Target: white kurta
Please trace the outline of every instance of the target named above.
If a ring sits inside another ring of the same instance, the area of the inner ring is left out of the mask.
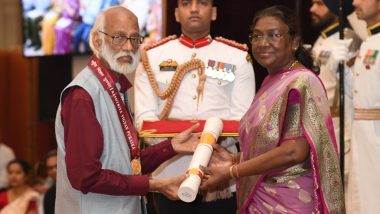
[[[247,59],[247,52],[214,40],[209,45],[199,48],[190,48],[180,43],[178,39],[174,39],[162,45],[149,50],[147,53],[151,67],[160,90],[163,91],[170,83],[174,71],[160,71],[159,64],[164,61],[171,60],[175,61],[180,65],[190,60],[194,54],[196,59],[201,59],[207,68],[208,60],[213,60],[219,62],[228,63],[236,66],[235,74],[236,78],[232,83],[221,79],[221,81],[207,77],[205,83],[203,97],[199,98],[199,103],[197,106],[197,88],[199,80],[197,70],[190,71],[183,79],[173,102],[173,106],[170,113],[169,118],[182,119],[206,119],[213,116],[219,117],[222,119],[240,119],[246,111],[253,99],[255,91],[255,79],[252,64]],[[161,100],[152,89],[142,64],[140,64],[136,72],[134,85],[135,93],[135,117],[137,129],[141,129],[141,124],[143,120],[158,120],[160,114],[165,104],[166,100]],[[156,176],[161,178],[175,176],[185,172],[191,160],[191,155],[177,156],[163,164],[163,166],[155,172]],[[233,151],[237,151],[235,145],[236,140],[229,141],[234,143],[228,148]],[[227,142],[222,143],[226,146]]]
[[[349,196],[353,203],[358,206],[358,210],[350,210],[350,213],[376,214],[380,212],[380,189],[378,185],[380,181],[380,120],[358,120],[354,119],[352,129],[352,143],[351,147],[352,159],[352,170],[350,174],[348,189]],[[380,33],[371,36],[363,42],[360,49],[360,53],[355,62],[353,91],[354,93],[354,108],[363,109],[380,109],[380,94],[379,90],[380,76]],[[366,67],[365,60],[365,55],[370,50],[377,50],[378,53],[374,63]]]

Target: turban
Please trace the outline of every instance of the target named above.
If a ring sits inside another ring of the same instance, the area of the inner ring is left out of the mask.
[[[340,0],[323,0],[324,4],[327,6],[330,11],[336,15],[339,15],[339,4]],[[344,17],[352,13],[354,9],[354,8],[352,4],[352,0],[342,0],[343,4],[343,15]]]

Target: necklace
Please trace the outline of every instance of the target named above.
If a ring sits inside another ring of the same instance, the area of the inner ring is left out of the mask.
[[[298,62],[298,60],[294,60],[296,61],[292,61],[294,62],[289,66],[287,70],[289,70],[293,69],[293,68]]]

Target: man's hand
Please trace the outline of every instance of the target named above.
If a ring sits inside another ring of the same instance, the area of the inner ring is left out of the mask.
[[[182,132],[177,135],[171,140],[174,151],[179,154],[189,154],[193,153],[199,141],[199,136],[200,138],[201,133],[192,133],[195,129],[199,127],[199,122],[191,127]]]
[[[179,200],[179,198],[177,194],[179,187],[183,181],[187,178],[187,174],[182,174],[176,177],[161,179],[152,179],[149,181],[150,187],[150,191],[155,192],[159,192],[163,194],[168,198],[171,200]]]
[[[350,39],[338,40],[332,47],[331,51],[331,55],[328,60],[326,64],[327,68],[335,75],[338,68],[338,64],[341,62],[346,62],[350,60],[355,56],[351,55],[353,54],[349,49],[353,40],[352,38]]]

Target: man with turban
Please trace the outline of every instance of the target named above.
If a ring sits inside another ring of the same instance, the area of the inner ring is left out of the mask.
[[[312,5],[310,9],[312,24],[315,27],[320,31],[320,35],[314,44],[312,50],[316,65],[320,66],[320,74],[319,76],[325,86],[332,116],[337,143],[339,145],[340,124],[339,121],[339,78],[337,74],[338,70],[338,65],[342,58],[354,58],[355,54],[358,49],[361,42],[359,38],[348,25],[348,22],[343,23],[339,23],[339,1],[335,0],[312,0]],[[345,116],[344,133],[345,151],[339,151],[341,152],[345,152],[345,186],[347,185],[348,177],[348,173],[350,165],[349,156],[350,148],[351,124],[353,116],[352,93],[348,88],[351,88],[348,81],[345,81],[345,92]],[[345,17],[353,12],[352,0],[343,0],[343,16]],[[350,78],[350,74],[352,77],[353,62],[355,60],[348,61],[344,64],[345,78],[346,79]],[[339,34],[340,24],[344,24],[344,37],[348,40],[339,40]],[[345,57],[341,53],[343,48],[349,51],[343,51]],[[341,45],[338,43],[345,43]]]

